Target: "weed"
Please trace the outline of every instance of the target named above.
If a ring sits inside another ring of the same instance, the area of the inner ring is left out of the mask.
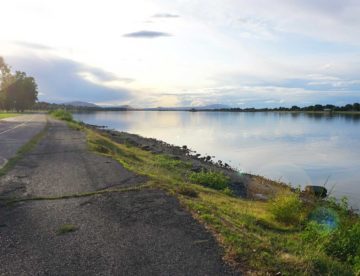
[[[282,193],[278,195],[271,201],[269,210],[276,220],[282,223],[287,224],[292,224],[296,225],[300,223],[304,219],[303,214],[303,204],[298,193],[293,193],[290,192],[286,193]]]
[[[60,235],[62,235],[68,233],[73,232],[79,229],[78,228],[78,227],[72,224],[66,224],[62,225],[57,231],[57,234]]]
[[[224,174],[220,172],[210,171],[205,172],[207,171],[202,170],[201,172],[192,172],[189,176],[189,180],[193,182],[194,183],[199,184],[218,190],[223,190],[228,187],[229,183],[229,177],[225,176]]]

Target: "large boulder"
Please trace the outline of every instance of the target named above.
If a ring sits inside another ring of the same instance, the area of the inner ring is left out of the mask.
[[[317,197],[323,198],[327,196],[327,189],[325,187],[321,186],[316,186],[310,185],[305,187],[305,193],[313,195]]]

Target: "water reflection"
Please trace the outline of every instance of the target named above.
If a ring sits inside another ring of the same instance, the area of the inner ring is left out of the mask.
[[[295,186],[312,184],[321,185],[329,178],[327,185],[329,189],[334,186],[334,193],[338,196],[347,195],[354,206],[359,207],[360,197],[360,144],[360,115],[305,113],[277,113],[273,112],[251,113],[223,112],[156,112],[128,111],[126,112],[99,112],[75,114],[75,118],[92,124],[105,125],[115,129],[126,131],[149,137],[154,137],[176,145],[186,145],[204,155],[211,155],[228,163],[242,171],[263,175],[275,179],[280,179]]]

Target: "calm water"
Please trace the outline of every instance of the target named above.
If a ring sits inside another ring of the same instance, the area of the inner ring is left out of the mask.
[[[316,185],[322,185],[327,182],[326,187],[334,189],[334,196],[347,196],[355,208],[360,208],[360,115],[317,115],[282,113],[238,113],[216,112],[183,112],[129,111],[126,112],[101,112],[74,114],[75,118],[90,124],[102,125],[119,130],[138,134],[143,136],[156,138],[180,146],[185,145],[203,155],[211,155],[226,162],[244,172],[263,175],[272,179],[284,181],[295,186]]]

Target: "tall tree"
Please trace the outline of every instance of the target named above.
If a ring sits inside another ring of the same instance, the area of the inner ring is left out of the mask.
[[[12,77],[10,67],[5,63],[3,58],[0,55],[0,109],[5,109],[4,105],[5,103],[5,97],[6,99],[5,93],[6,89],[12,81]]]
[[[0,74],[1,72],[0,81],[1,81],[0,88],[0,107],[1,109],[21,111],[21,112],[28,108],[31,108],[36,102],[38,93],[37,89],[37,85],[33,77],[28,77],[25,72],[16,71],[15,74],[11,74],[10,68],[4,61],[0,56]]]

